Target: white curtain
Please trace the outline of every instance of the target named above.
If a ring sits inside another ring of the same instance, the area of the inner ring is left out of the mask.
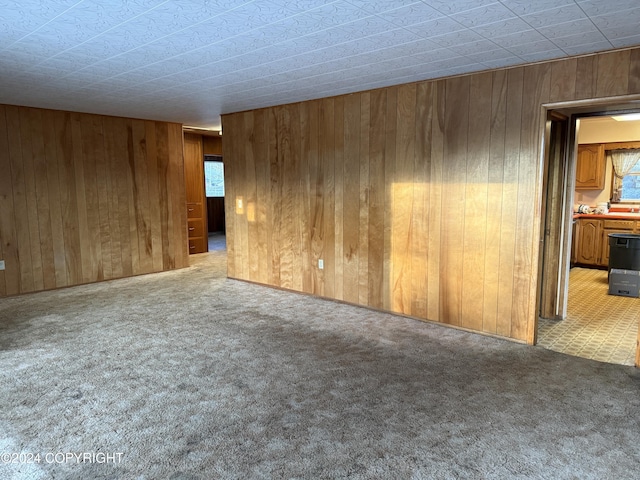
[[[611,200],[615,202],[619,201],[622,193],[622,178],[629,173],[640,159],[640,149],[627,149],[625,150],[614,150],[610,152],[613,167],[614,179],[614,189]]]

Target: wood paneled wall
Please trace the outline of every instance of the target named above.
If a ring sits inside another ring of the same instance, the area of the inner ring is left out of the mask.
[[[11,106],[0,104],[0,258],[6,261],[6,271],[0,271],[0,295],[11,295],[172,269],[188,266],[184,180],[181,125],[177,124]]]
[[[226,178],[226,215],[229,276],[336,299],[529,342],[534,338],[540,219],[542,162],[541,156],[543,103],[640,93],[640,50],[628,50],[394,87],[223,116]],[[317,268],[321,258],[325,269]]]

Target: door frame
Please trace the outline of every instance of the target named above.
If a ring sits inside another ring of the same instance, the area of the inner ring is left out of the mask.
[[[626,95],[613,97],[544,104],[542,110],[541,126],[543,124],[542,163],[542,172],[539,184],[539,202],[541,215],[535,317],[533,344],[537,342],[538,321],[543,311],[546,316],[553,311],[556,319],[566,318],[571,248],[573,195],[575,190],[575,174],[577,155],[577,119],[587,116],[610,115],[640,111],[640,95]],[[560,141],[552,137],[551,119],[558,118],[564,117],[568,119],[568,129],[564,151],[561,157],[552,158],[554,152],[553,143]],[[640,367],[640,325],[639,323],[635,363],[636,367]],[[553,225],[549,222],[561,222]]]

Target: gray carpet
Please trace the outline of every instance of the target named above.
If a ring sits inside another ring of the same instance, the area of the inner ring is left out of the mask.
[[[224,278],[224,251],[195,257],[189,269],[0,300],[0,446],[2,479],[311,479],[534,478],[557,479],[628,479],[640,477],[640,374],[635,368],[601,363],[398,317]],[[38,452],[40,462],[20,463]],[[6,455],[23,452],[23,458]]]

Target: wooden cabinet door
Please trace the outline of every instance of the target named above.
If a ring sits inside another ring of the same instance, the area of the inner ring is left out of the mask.
[[[578,263],[590,265],[598,265],[600,260],[601,253],[602,229],[602,225],[601,220],[581,219],[580,222],[577,259]]]
[[[204,181],[204,159],[202,143],[202,139],[200,135],[184,133],[184,165],[186,190],[189,248],[189,254],[208,252],[208,243],[206,223],[206,205]]]
[[[604,188],[605,174],[605,152],[603,144],[584,144],[578,146],[578,150],[576,172],[576,189],[597,189],[601,190]]]

